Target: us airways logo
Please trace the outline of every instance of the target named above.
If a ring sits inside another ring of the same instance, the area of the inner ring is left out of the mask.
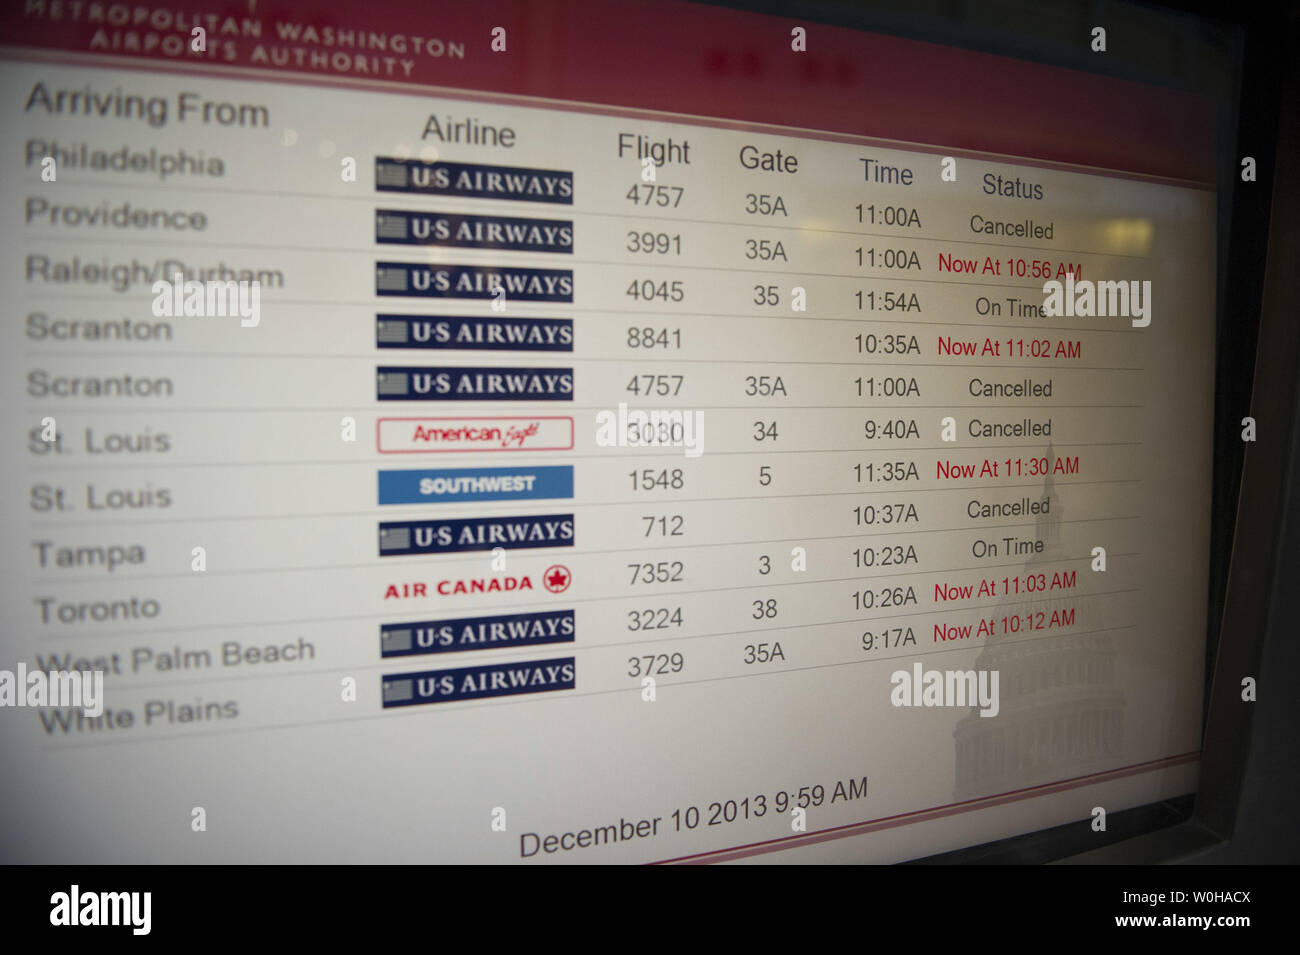
[[[377,370],[377,400],[573,400],[573,370],[569,368],[509,367],[494,368],[448,367],[433,369],[409,366],[379,366]]]
[[[571,689],[575,688],[575,659],[571,657],[535,661],[427,671],[382,677],[382,704],[384,708]]]
[[[413,316],[382,314],[376,318],[376,347],[392,349],[548,351],[572,352],[574,340],[572,319],[560,318],[524,318]]]
[[[376,295],[436,298],[499,299],[502,291],[508,300],[571,303],[573,299],[573,275],[571,270],[458,265],[436,266],[409,263],[379,262],[376,266]]]
[[[499,547],[506,549],[525,549],[572,546],[574,542],[574,523],[572,513],[531,517],[503,517],[393,522],[384,522],[379,525],[379,557],[490,550]]]
[[[541,219],[382,209],[376,211],[376,242],[382,244],[414,245],[538,252],[573,253],[573,226],[570,220]]]
[[[380,625],[381,657],[388,657],[430,654],[573,642],[576,636],[575,611],[564,610],[451,619],[440,621]]]
[[[573,204],[574,188],[572,172],[492,165],[448,162],[429,162],[376,157],[376,190],[383,191],[567,204]]]

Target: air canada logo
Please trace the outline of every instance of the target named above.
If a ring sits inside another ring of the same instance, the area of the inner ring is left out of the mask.
[[[438,581],[435,591],[441,596],[454,596],[484,593],[503,593],[530,590],[534,589],[531,578],[526,575],[521,577],[507,576],[502,577],[447,580]]]
[[[566,566],[557,564],[547,568],[543,575],[543,581],[547,590],[553,593],[562,593],[568,589],[572,581],[572,574]]]
[[[486,578],[460,579],[447,579],[439,581],[434,585],[437,594],[441,596],[453,596],[486,593],[503,593],[529,591],[534,589],[531,577],[526,575],[521,577],[509,576]],[[383,600],[425,599],[429,598],[428,583],[419,581],[409,581],[396,584],[389,584],[385,589]]]
[[[550,203],[572,205],[575,186],[572,172],[516,167],[448,162],[431,162],[376,157],[375,190],[382,191]]]
[[[376,242],[382,244],[414,245],[538,252],[571,253],[573,249],[573,226],[570,220],[524,218],[382,209],[376,211]]]

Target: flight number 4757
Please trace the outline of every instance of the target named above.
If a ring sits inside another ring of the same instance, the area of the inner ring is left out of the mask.
[[[684,195],[684,187],[641,183],[635,183],[629,189],[625,197],[629,201],[633,202],[638,205],[653,206],[664,208],[678,208]]]

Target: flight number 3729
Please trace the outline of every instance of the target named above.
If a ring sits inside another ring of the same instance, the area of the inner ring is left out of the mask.
[[[680,651],[671,653],[650,654],[628,658],[629,668],[626,675],[634,678],[646,676],[655,676],[673,673],[681,673],[684,667],[684,655]]]

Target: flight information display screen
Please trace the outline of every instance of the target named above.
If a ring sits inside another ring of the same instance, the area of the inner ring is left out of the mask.
[[[3,210],[3,630],[0,677],[4,859],[27,862],[412,862],[899,861],[1001,838],[1193,791],[1200,743],[1210,526],[1217,200],[1209,115],[1195,98],[1113,79],[834,27],[690,4],[484,3],[416,16],[393,5],[27,3],[6,12],[0,87]]]

